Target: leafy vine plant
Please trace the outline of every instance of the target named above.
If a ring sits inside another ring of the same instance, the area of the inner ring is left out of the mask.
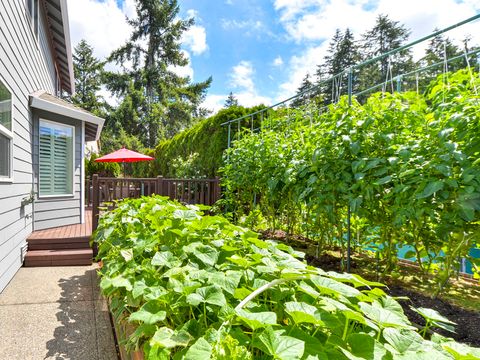
[[[207,216],[196,206],[185,206],[162,197],[154,196],[140,199],[127,199],[117,204],[117,209],[104,213],[94,236],[103,265],[100,271],[102,292],[107,298],[116,323],[127,330],[127,338],[122,340],[129,350],[142,350],[146,359],[183,359],[187,360],[228,359],[317,359],[369,359],[373,357],[389,359],[434,358],[439,359],[480,358],[480,350],[431,332],[430,326],[451,325],[445,318],[426,309],[417,310],[429,318],[428,330],[420,332],[408,320],[398,302],[383,291],[381,283],[366,280],[357,275],[329,272],[307,265],[303,258],[304,254],[282,243],[260,239],[258,233],[233,224],[221,216]]]
[[[480,98],[475,90],[480,84],[479,76],[464,69],[448,76],[449,85],[445,87],[442,77],[431,83],[424,95],[414,92],[372,94],[363,105],[355,101],[350,105],[346,96],[320,115],[300,108],[287,115],[284,109],[269,113],[269,126],[257,133],[245,134],[235,141],[224,157],[225,163],[222,169],[227,200],[235,213],[247,213],[260,210],[268,221],[268,227],[272,230],[282,229],[289,233],[300,234],[317,243],[320,252],[335,248],[345,254],[346,219],[349,206],[352,212],[355,244],[357,248],[377,249],[384,274],[389,274],[397,267],[399,250],[408,249],[404,257],[415,260],[423,273],[434,273],[438,284],[432,295],[437,296],[448,286],[449,279],[460,270],[460,259],[466,258],[478,269],[480,260],[470,256],[470,249],[479,246],[480,176]]]

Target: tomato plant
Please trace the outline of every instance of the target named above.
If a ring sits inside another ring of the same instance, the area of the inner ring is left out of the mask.
[[[334,245],[345,251],[346,217],[349,206],[352,211],[357,234],[354,238],[363,246],[373,246],[378,249],[385,273],[390,273],[397,264],[398,249],[406,245],[412,247],[408,257],[415,258],[422,271],[435,273],[438,284],[435,294],[441,293],[451,276],[459,270],[461,258],[469,258],[469,249],[478,246],[480,198],[480,98],[476,91],[480,84],[479,76],[463,70],[449,76],[449,83],[445,84],[442,77],[432,83],[425,94],[411,93],[380,93],[370,96],[364,105],[355,101],[350,105],[345,97],[324,112],[312,116],[311,110],[294,110],[290,113],[280,112],[269,120],[269,127],[264,127],[263,131],[242,136],[226,153],[223,174],[226,197],[235,211],[249,213],[253,199],[270,222],[271,229],[283,228],[289,232],[301,233],[317,241],[320,249],[326,249]],[[480,260],[470,258],[476,264]]]

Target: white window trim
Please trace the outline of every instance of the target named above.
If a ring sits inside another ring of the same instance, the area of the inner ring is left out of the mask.
[[[13,114],[14,104],[14,93],[1,76],[0,77],[0,81],[7,89],[11,95],[11,130],[9,130],[0,124],[0,133],[4,135],[10,139],[10,177],[0,177],[0,183],[13,183],[14,179],[13,161],[14,155],[13,157],[14,143],[14,118]]]
[[[40,192],[40,168],[38,168],[38,181],[37,185],[38,191],[38,199],[45,199],[70,197],[74,197],[75,193],[75,126],[49,120],[43,118],[39,118],[38,123],[38,137],[39,141],[38,146],[38,165],[40,161],[40,122],[44,122],[49,123],[54,125],[58,125],[71,128],[72,130],[72,165],[71,163],[72,169],[72,193],[63,194],[43,195]]]
[[[37,6],[35,10],[35,0],[26,0],[25,3],[26,8],[27,12],[27,16],[31,31],[36,44],[37,48],[39,48],[40,26],[40,1],[37,1]],[[35,26],[34,15],[32,16],[29,11],[27,3],[27,1],[32,3],[32,8],[35,15],[36,13],[38,18],[37,23],[37,28],[35,33]]]

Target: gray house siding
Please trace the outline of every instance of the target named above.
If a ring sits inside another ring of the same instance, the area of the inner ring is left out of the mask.
[[[39,89],[43,89],[54,94],[56,77],[48,39],[43,11],[41,11],[39,36],[37,40],[31,27],[24,0],[1,0],[0,5],[0,80],[12,91],[13,109],[12,115],[13,121],[13,182],[0,182],[0,291],[4,288],[22,264],[21,249],[26,243],[26,239],[33,229],[33,209],[32,204],[21,206],[22,199],[29,195],[33,187],[33,124],[28,95]]]
[[[81,141],[82,129],[81,122],[62,116],[42,111],[34,111],[34,131],[33,142],[34,146],[33,151],[34,187],[36,192],[38,192],[38,172],[39,166],[38,162],[39,144],[38,132],[39,119],[44,119],[76,127],[75,128],[74,152],[75,156],[73,190],[73,196],[60,197],[46,199],[38,198],[34,204],[34,230],[39,230],[54,227],[80,223],[81,174],[81,166],[82,162],[81,145]]]

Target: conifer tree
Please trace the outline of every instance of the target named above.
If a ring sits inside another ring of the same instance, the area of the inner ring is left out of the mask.
[[[237,99],[232,92],[230,92],[225,102],[224,106],[225,108],[229,108],[235,106],[239,106],[238,101]]]
[[[316,83],[319,84],[323,81],[328,79],[335,74],[333,68],[334,58],[339,48],[342,37],[341,31],[337,28],[329,44],[328,50],[323,62],[318,66],[315,75],[316,79]],[[324,97],[326,102],[330,102],[331,95],[333,90],[332,83],[326,83],[326,84],[319,86],[317,91],[317,95]]]
[[[99,116],[105,116],[105,110],[106,104],[104,100],[99,94],[102,84],[102,78],[104,67],[104,63],[98,59],[93,55],[93,49],[85,40],[81,40],[74,49],[73,58],[73,63],[75,79],[75,94],[70,97],[72,103]]]
[[[121,113],[116,114],[122,123],[134,119],[138,135],[145,146],[152,147],[162,138],[173,136],[175,133],[191,124],[193,117],[202,112],[200,105],[211,82],[211,78],[199,83],[193,83],[189,77],[183,77],[174,72],[174,68],[188,65],[188,60],[181,48],[181,35],[195,23],[193,19],[182,20],[178,17],[179,11],[177,0],[136,0],[136,17],[128,20],[133,29],[132,33],[126,44],[113,52],[108,60],[121,65],[123,71],[119,73],[108,73],[109,89],[122,98],[128,113],[132,114],[132,119],[121,119]],[[142,99],[131,92],[142,92]],[[132,102],[132,98],[138,100]]]
[[[329,78],[346,70],[359,62],[360,58],[358,46],[351,31],[348,27],[343,34],[338,28],[330,43],[327,56],[326,56],[323,64],[317,68],[317,78],[319,82],[323,79]],[[326,104],[327,103],[331,103],[332,99],[336,100],[339,95],[347,93],[347,77],[346,72],[342,77],[333,82],[329,82],[322,87]]]
[[[365,33],[362,40],[362,50],[363,60],[365,60],[384,54],[405,44],[408,39],[410,31],[397,21],[393,21],[387,15],[379,15],[373,28]],[[397,75],[402,74],[413,69],[414,65],[410,49],[408,49],[397,53],[389,57],[385,57],[371,64],[360,69],[360,77],[359,81],[361,90],[366,89],[374,85],[382,83]]]
[[[420,91],[423,91],[429,83],[445,70],[444,66],[445,66],[444,62],[459,54],[460,52],[459,48],[449,39],[440,34],[440,35],[433,37],[429,42],[426,50],[425,51],[425,56],[417,62],[417,67],[421,69],[427,67],[437,64],[435,67],[422,70],[417,73],[418,81],[418,87]],[[446,65],[449,71],[455,71],[463,67],[463,62],[461,59]],[[436,32],[439,29],[435,29]]]
[[[299,107],[303,105],[306,105],[309,101],[311,99],[317,95],[311,91],[310,91],[314,85],[312,81],[310,79],[310,75],[307,73],[303,79],[301,84],[299,88],[297,89],[297,93],[298,97],[293,100],[291,104],[292,107]]]

